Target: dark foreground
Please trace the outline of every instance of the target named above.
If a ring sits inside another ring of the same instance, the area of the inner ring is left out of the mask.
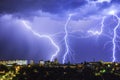
[[[58,64],[53,66],[53,65],[46,66],[36,65],[31,65],[21,66],[15,65],[14,67],[16,68],[8,68],[12,71],[10,72],[11,71],[6,71],[6,74],[3,74],[5,75],[7,74],[10,75],[4,78],[3,76],[0,79],[1,80],[120,80],[120,64],[116,63],[108,63],[104,64],[99,62],[100,63],[88,63],[72,65],[68,64],[64,65],[60,65]]]

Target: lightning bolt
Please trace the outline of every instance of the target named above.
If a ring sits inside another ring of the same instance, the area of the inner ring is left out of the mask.
[[[23,19],[22,22],[25,26],[27,30],[28,29],[30,31],[36,36],[40,38],[47,38],[56,49],[56,51],[51,57],[50,61],[54,61],[53,60],[58,54],[60,50],[59,46],[57,45],[55,41],[54,41],[50,35],[42,35],[33,30],[31,26],[29,26]],[[118,21],[116,26],[115,26],[113,30],[112,45],[113,45],[112,52],[112,59],[113,57],[112,62],[115,62],[116,61],[116,57],[115,57],[117,45],[116,43],[118,34],[117,36],[117,29],[119,28],[120,24],[120,19],[118,15],[116,15],[114,11],[110,11],[109,14],[114,16]],[[65,46],[66,50],[64,55],[63,58],[62,62],[65,63],[66,59],[66,57],[69,53],[70,55],[70,48],[68,40],[69,33],[68,30],[68,25],[70,21],[73,14],[69,14],[69,16],[65,24],[64,28],[64,32],[61,33],[66,33],[65,34],[64,38]],[[102,34],[103,34],[104,28],[104,23],[106,18],[105,15],[102,19],[100,28],[99,32],[98,30],[96,31],[92,30],[88,30],[88,34],[89,33],[93,35],[98,35],[98,36]],[[59,34],[60,34],[60,33],[56,33]]]
[[[112,10],[107,14],[112,15],[117,18],[118,21],[117,24],[113,30],[112,45],[113,43],[112,54],[112,59],[113,57],[112,62],[115,62],[116,61],[116,57],[115,57],[117,45],[116,43],[117,41],[117,35],[118,37],[117,32],[118,27],[119,29],[120,23],[120,18],[118,17],[119,16],[114,13],[116,12]],[[102,25],[100,31],[98,31],[88,30],[88,33],[91,33],[93,35],[101,35],[103,32],[104,25],[105,17],[103,17],[101,24]]]
[[[65,24],[65,29],[64,27],[65,33],[64,39],[65,43],[66,51],[63,57],[63,65],[65,62],[67,54],[68,56],[69,51],[68,38],[68,31],[67,27],[70,21],[73,14],[69,14],[69,16]]]
[[[40,38],[44,38],[48,39],[51,43],[56,49],[56,51],[52,56],[50,60],[51,61],[55,60],[54,59],[58,54],[60,50],[59,46],[58,46],[54,40],[48,35],[42,35],[34,31],[31,26],[29,26],[23,19],[22,22],[27,30],[31,31],[34,35]]]
[[[112,39],[113,48],[112,51],[112,55],[113,59],[112,62],[115,62],[116,60],[116,55],[115,57],[116,53],[116,50],[117,46],[116,41],[117,43],[117,35],[118,37],[117,32],[118,27],[119,29],[120,23],[120,19],[118,15],[116,14],[117,12],[117,10],[113,9],[115,10],[110,10],[108,13],[108,15],[111,15],[115,17],[118,21],[116,26],[114,27],[113,31],[113,35],[114,35]]]
[[[103,33],[104,23],[106,17],[104,16],[102,19],[101,24],[100,31],[98,31],[88,30],[88,33],[91,33],[93,35],[101,35]]]
[[[116,55],[116,45],[117,45],[116,43],[117,39],[116,41],[117,37],[117,29],[119,28],[120,24],[120,18],[115,14],[112,15],[117,18],[118,22],[114,29],[114,35],[112,40],[113,46],[112,53],[113,51],[113,58],[112,62],[115,62],[116,60],[115,53]]]

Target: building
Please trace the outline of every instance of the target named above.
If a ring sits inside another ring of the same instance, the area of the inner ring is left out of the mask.
[[[1,59],[0,64],[7,65],[11,65],[15,64],[20,65],[27,65],[28,63],[28,61],[26,60],[10,60],[6,61],[2,60]]]
[[[46,63],[42,60],[40,60],[39,63],[40,66],[44,66],[45,64]]]

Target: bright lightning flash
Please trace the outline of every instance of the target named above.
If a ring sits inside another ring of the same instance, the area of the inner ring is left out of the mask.
[[[22,22],[27,30],[31,31],[34,35],[40,38],[44,38],[48,39],[51,43],[56,49],[56,51],[52,56],[50,60],[51,61],[55,60],[54,59],[58,54],[60,50],[59,46],[58,46],[52,38],[48,35],[42,35],[34,31],[31,26],[30,26],[25,22],[27,21],[22,20]]]
[[[118,20],[117,24],[114,29],[113,32],[112,42],[113,46],[112,51],[112,59],[113,57],[112,62],[115,62],[116,60],[116,56],[115,58],[117,44],[116,43],[117,39],[116,41],[118,35],[117,34],[117,29],[119,28],[120,24],[120,20],[119,16],[116,15],[116,11],[112,10],[108,12],[108,15],[112,15],[113,16]],[[27,29],[30,31],[36,36],[40,38],[47,38],[56,49],[56,51],[52,56],[50,60],[50,61],[54,61],[53,60],[58,54],[60,50],[59,46],[58,46],[54,40],[48,35],[42,35],[34,31],[31,26],[30,26],[25,22],[27,21],[22,20],[22,22],[26,28]],[[69,16],[65,24],[64,28],[65,32],[62,33],[65,33],[64,39],[65,43],[65,47],[66,49],[65,53],[63,57],[63,61],[62,59],[63,65],[65,63],[67,55],[70,54],[70,48],[68,40],[69,33],[68,30],[68,25],[71,19],[71,17],[75,14],[69,14]],[[88,29],[88,33],[92,34],[93,35],[98,36],[102,34],[103,34],[104,28],[104,24],[106,17],[105,15],[102,19],[100,29],[99,31],[89,30]]]
[[[116,60],[115,54],[116,52],[116,46],[117,44],[116,43],[117,39],[116,41],[117,35],[117,29],[119,28],[120,24],[120,18],[114,13],[117,13],[113,10],[112,10],[108,13],[111,15],[112,15],[117,18],[118,21],[117,24],[114,29],[114,35],[112,40],[113,48],[112,50],[113,58],[112,62],[115,62]]]
[[[103,17],[101,23],[100,31],[98,31],[88,30],[88,33],[91,33],[93,35],[101,35],[103,32],[104,25],[105,17]]]
[[[68,40],[68,31],[67,27],[70,21],[73,14],[69,14],[69,16],[65,24],[65,29],[64,27],[65,33],[64,39],[65,41],[66,51],[63,57],[63,65],[65,63],[66,57],[69,53],[69,49]]]
[[[114,35],[112,38],[112,42],[113,46],[112,51],[112,59],[113,57],[112,62],[115,62],[116,60],[115,53],[116,55],[116,49],[117,45],[116,47],[117,43],[116,45],[117,39],[116,41],[117,37],[117,29],[119,28],[120,24],[120,18],[115,14],[118,13],[114,10],[110,10],[112,11],[109,11],[108,15],[112,15],[118,20],[117,24],[114,29],[113,31],[113,35]],[[103,33],[104,23],[105,17],[103,17],[101,24],[102,25],[100,31],[96,31],[90,30],[87,32],[90,33],[93,35],[101,35]]]

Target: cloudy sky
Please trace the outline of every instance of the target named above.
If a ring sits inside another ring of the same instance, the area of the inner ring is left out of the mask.
[[[73,63],[79,63],[85,61],[91,61],[95,60],[97,61],[101,60],[106,61],[113,61],[114,58],[113,53],[113,49],[115,46],[115,56],[116,60],[114,61],[120,61],[120,47],[119,49],[120,41],[119,37],[120,33],[120,27],[118,23],[119,21],[118,17],[119,17],[120,4],[120,0],[0,0],[0,59],[3,60],[25,59],[31,60],[32,59],[36,61],[43,60],[50,60],[52,56],[53,55],[54,55],[57,49],[56,48],[47,37],[40,37],[34,34],[34,33],[38,33],[40,35],[45,35],[49,36],[52,40],[59,48],[60,49],[58,53],[53,57],[56,58],[61,62],[63,61],[63,57],[64,57],[67,50],[67,48],[65,42],[67,39],[67,43],[69,47],[68,52],[65,58],[65,62],[71,61]],[[66,39],[65,36],[66,36],[65,29],[65,25],[69,17],[71,13],[72,15],[67,25],[67,30],[68,34]],[[101,34],[92,34],[94,33],[92,32],[97,33],[101,32]],[[31,28],[31,29],[26,28],[27,26]],[[113,42],[114,40],[114,44],[113,46]]]

